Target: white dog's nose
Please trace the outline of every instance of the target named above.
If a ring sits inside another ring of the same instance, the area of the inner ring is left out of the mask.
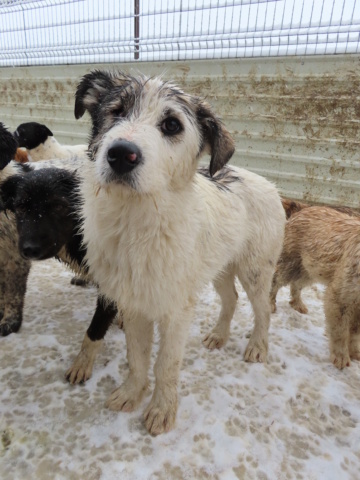
[[[124,140],[115,140],[108,150],[107,155],[107,160],[110,166],[117,174],[121,175],[129,172],[135,168],[141,161],[142,157],[141,151],[134,143]]]

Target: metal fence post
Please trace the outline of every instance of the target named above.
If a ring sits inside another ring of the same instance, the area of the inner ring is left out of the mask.
[[[134,0],[134,33],[135,47],[134,58],[135,60],[139,59],[139,21],[140,17],[139,6],[140,0]]]

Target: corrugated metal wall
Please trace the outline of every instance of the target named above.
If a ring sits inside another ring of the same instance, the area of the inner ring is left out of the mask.
[[[283,195],[312,202],[347,205],[359,208],[360,188],[360,61],[359,55],[338,55],[333,56],[268,58],[155,63],[121,64],[122,69],[133,73],[139,70],[150,75],[163,74],[165,78],[172,78],[186,90],[206,97],[220,115],[236,139],[237,151],[232,161],[236,164],[257,172],[274,181]],[[75,121],[73,114],[74,93],[77,82],[82,75],[93,68],[114,68],[114,65],[77,65],[73,66],[0,68],[1,112],[0,120],[13,129],[22,122],[32,120],[45,123],[52,129],[57,139],[64,143],[84,143],[88,129],[88,119]]]

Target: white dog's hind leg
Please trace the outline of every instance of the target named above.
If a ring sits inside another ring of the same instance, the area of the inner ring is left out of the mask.
[[[150,434],[157,435],[171,430],[174,425],[177,411],[178,399],[177,388],[180,370],[186,342],[190,320],[193,312],[192,308],[188,307],[175,314],[170,318],[161,319],[159,323],[160,343],[159,350],[154,370],[156,379],[155,388],[152,398],[147,408],[144,413],[145,425]]]
[[[127,347],[127,358],[129,365],[129,375],[125,382],[111,394],[105,405],[111,410],[131,412],[136,408],[141,401],[148,387],[148,372],[150,360],[151,349],[153,341],[153,322],[143,318],[142,316],[134,315],[125,315],[124,320],[124,325]]]
[[[220,348],[225,345],[229,337],[230,329],[230,324],[233,317],[236,306],[238,295],[235,288],[234,282],[235,278],[234,269],[233,267],[229,271],[218,276],[213,282],[214,287],[221,299],[221,309],[217,324],[203,339],[203,344],[210,349]]]
[[[268,332],[270,321],[271,306],[270,305],[270,288],[273,274],[273,270],[268,267],[262,267],[258,266],[256,270],[247,269],[242,265],[238,272],[239,279],[245,290],[253,308],[254,318],[254,328],[244,354],[245,361],[256,362],[266,362],[268,347]]]

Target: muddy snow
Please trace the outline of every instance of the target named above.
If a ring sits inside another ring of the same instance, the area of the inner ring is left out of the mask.
[[[341,371],[330,364],[328,342],[324,332],[324,317],[322,305],[323,288],[317,285],[304,291],[304,299],[310,314],[302,315],[292,310],[288,303],[289,291],[286,287],[279,292],[277,313],[271,317],[268,364],[248,364],[243,361],[243,354],[252,326],[251,306],[240,286],[238,307],[233,320],[231,337],[225,348],[219,351],[207,351],[202,344],[202,338],[216,321],[220,305],[211,285],[204,289],[199,298],[187,345],[179,386],[179,407],[175,430],[158,437],[151,437],[143,427],[142,412],[150,398],[150,391],[139,409],[133,413],[111,412],[104,407],[105,399],[127,376],[125,334],[114,324],[109,331],[90,380],[85,385],[69,386],[63,375],[77,354],[95,308],[96,292],[94,287],[83,288],[70,285],[71,273],[54,260],[33,264],[29,281],[23,325],[19,333],[0,339],[1,362],[0,379],[0,479],[77,479],[165,480],[180,479],[327,479],[358,479],[360,467],[360,361]],[[152,363],[158,349],[155,342]]]

